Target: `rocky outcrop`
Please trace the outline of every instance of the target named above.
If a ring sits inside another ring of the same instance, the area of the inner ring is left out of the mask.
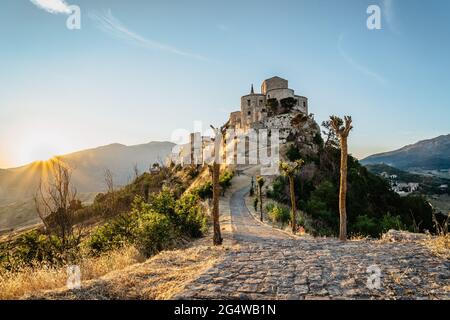
[[[390,242],[413,242],[425,240],[429,237],[425,234],[413,233],[405,231],[400,231],[392,229],[382,235],[382,240]]]

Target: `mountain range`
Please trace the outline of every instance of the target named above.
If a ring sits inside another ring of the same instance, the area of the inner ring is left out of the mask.
[[[447,134],[431,139],[420,141],[414,144],[408,145],[397,150],[372,155],[360,161],[363,165],[374,164],[384,164],[407,171],[424,170],[441,170],[450,169],[450,134]]]

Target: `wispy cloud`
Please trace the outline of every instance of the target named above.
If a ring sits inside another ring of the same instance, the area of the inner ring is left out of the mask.
[[[357,62],[343,49],[342,44],[344,40],[344,34],[339,35],[338,46],[338,51],[339,53],[347,63],[360,72],[374,79],[383,85],[386,85],[388,81],[382,76],[375,72],[371,70],[367,67]]]
[[[68,4],[63,0],[30,0],[32,3],[41,9],[45,10],[50,13],[55,14],[63,13],[64,14],[69,14],[72,12],[71,11]]]
[[[397,25],[396,18],[394,3],[394,0],[383,0],[382,5],[383,10],[382,12],[382,16],[385,16],[384,17],[389,29],[394,33],[396,34],[400,34],[400,32]]]
[[[172,46],[156,41],[147,38],[127,28],[123,23],[113,16],[110,10],[103,14],[89,13],[89,17],[96,23],[98,28],[106,33],[136,45],[149,49],[158,50],[177,55],[203,60],[207,60],[205,57],[184,51]]]

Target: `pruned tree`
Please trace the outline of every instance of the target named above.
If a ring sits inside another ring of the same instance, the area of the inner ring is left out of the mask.
[[[257,184],[258,188],[259,203],[260,209],[260,220],[263,221],[263,204],[262,193],[262,189],[265,183],[265,179],[261,176],[257,176],[256,179]]]
[[[34,198],[36,210],[44,225],[46,233],[51,236],[57,236],[59,240],[57,248],[62,256],[68,257],[69,252],[78,246],[81,240],[82,227],[79,227],[77,233],[75,229],[76,219],[76,211],[82,208],[81,201],[77,199],[77,191],[71,184],[72,170],[65,164],[58,159],[51,161],[50,175],[46,181],[40,181],[39,186]]]
[[[346,206],[347,184],[347,176],[348,166],[347,168],[348,150],[347,140],[352,127],[352,118],[349,116],[345,116],[343,120],[336,116],[330,116],[330,125],[335,134],[339,138],[341,154],[340,161],[340,180],[339,203],[340,222],[339,239],[346,242],[347,236],[347,219]]]
[[[211,125],[211,128],[215,131],[214,146],[214,155],[212,163],[209,166],[210,173],[212,178],[213,194],[213,206],[212,210],[213,224],[213,245],[221,245],[223,241],[221,234],[219,218],[219,206],[220,188],[219,184],[220,174],[220,143],[225,143],[224,137],[227,129],[229,125],[229,121],[221,127],[217,129]],[[225,150],[225,148],[222,149]]]
[[[297,229],[297,210],[296,206],[295,187],[294,183],[295,173],[299,171],[304,162],[302,159],[300,159],[290,164],[289,162],[280,161],[279,167],[282,174],[288,178],[289,182],[290,193],[291,205],[291,212],[292,222],[291,224],[293,233],[296,233]]]

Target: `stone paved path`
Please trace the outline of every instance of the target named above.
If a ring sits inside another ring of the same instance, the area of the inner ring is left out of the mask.
[[[343,243],[335,239],[309,238],[294,238],[285,233],[258,222],[249,213],[245,205],[244,197],[250,187],[245,187],[234,192],[229,200],[229,206],[231,215],[232,237],[239,246],[230,250],[222,262],[210,269],[196,280],[188,285],[183,293],[175,298],[196,299],[445,299],[449,299],[450,279],[449,262],[430,254],[429,250],[418,243],[383,243],[376,241],[350,241]],[[369,289],[366,284],[370,275],[366,269],[375,265],[381,272],[379,289]]]

